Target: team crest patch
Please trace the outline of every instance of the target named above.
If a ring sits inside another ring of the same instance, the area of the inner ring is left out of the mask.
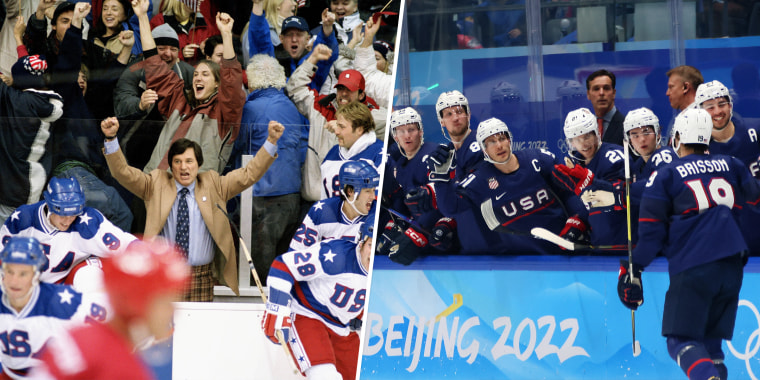
[[[491,177],[490,179],[489,177],[488,184],[489,188],[493,190],[497,189],[499,186],[499,184],[497,180],[493,177]]]

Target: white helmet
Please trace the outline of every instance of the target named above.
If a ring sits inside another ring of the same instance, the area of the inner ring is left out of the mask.
[[[501,81],[494,86],[491,91],[491,103],[519,103],[523,100],[519,88],[515,85],[509,82]]]
[[[422,132],[423,130],[423,126],[421,118],[415,109],[411,107],[393,111],[391,115],[390,122],[391,131],[392,137],[396,138],[396,131],[397,127],[412,124],[417,124],[418,129]],[[402,146],[397,142],[398,147],[403,155],[408,158]],[[421,134],[420,145],[424,142],[424,133]]]
[[[564,133],[566,137],[568,148],[573,151],[571,140],[575,137],[582,136],[592,131],[598,138],[598,126],[596,117],[588,108],[579,108],[568,113],[565,120],[564,127]]]
[[[676,117],[673,128],[674,132],[674,137],[672,143],[673,149],[677,151],[681,144],[700,144],[709,145],[712,129],[712,122],[711,117],[708,112],[700,108],[688,109],[682,112]],[[678,138],[678,143],[676,143],[676,134]]]
[[[634,129],[646,126],[651,126],[654,128],[656,136],[656,144],[659,145],[661,139],[660,132],[661,131],[658,118],[649,108],[644,107],[629,111],[624,120],[624,139],[625,143],[630,143],[629,132]],[[638,155],[634,148],[632,151]]]
[[[484,159],[489,162],[496,164],[502,164],[508,162],[512,155],[512,136],[507,125],[502,121],[496,118],[490,118],[480,123],[477,128],[476,139],[484,155]],[[502,162],[498,162],[491,159],[486,151],[484,142],[486,138],[501,133],[506,134],[510,141],[510,153],[506,160]]]
[[[470,112],[467,98],[460,92],[456,90],[444,92],[438,97],[436,104],[436,112],[438,120],[441,125],[442,134],[447,140],[451,141],[450,137],[442,123],[443,118],[442,115],[442,111],[449,107],[460,106],[464,108],[465,112],[469,115]]]
[[[733,116],[733,102],[732,97],[728,88],[717,80],[713,80],[713,81],[701,84],[697,89],[695,97],[696,103],[701,107],[704,102],[713,99],[726,98],[731,106],[729,117],[729,121]]]
[[[575,80],[564,80],[556,90],[556,95],[557,99],[563,100],[567,100],[575,98],[578,99],[586,97],[586,90],[581,83]]]

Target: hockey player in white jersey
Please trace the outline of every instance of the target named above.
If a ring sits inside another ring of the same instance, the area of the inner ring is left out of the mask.
[[[0,322],[0,334],[2,345],[0,352],[0,360],[3,372],[0,378],[24,379],[29,370],[40,364],[39,355],[49,338],[59,334],[71,326],[86,323],[101,323],[110,317],[103,305],[90,301],[88,297],[67,286],[39,282],[43,269],[48,263],[41,244],[33,237],[9,237],[0,255],[2,263],[1,277]]]
[[[273,342],[277,342],[276,331],[282,331],[299,368],[309,379],[344,380],[355,380],[360,344],[359,335],[355,330],[361,323],[356,323],[363,313],[368,282],[367,275],[373,250],[372,241],[374,229],[375,213],[371,213],[361,228],[361,235],[357,241],[334,239],[314,245],[305,250],[287,252],[276,259],[269,272],[268,283],[270,294],[262,324],[265,333]]]
[[[372,208],[376,197],[375,192],[379,184],[380,176],[372,165],[364,161],[347,161],[341,166],[339,174],[340,197],[333,197],[321,200],[315,203],[310,209],[290,243],[289,250],[303,250],[323,240],[339,238],[343,239],[354,240],[359,232],[359,227],[366,219]]]
[[[21,206],[15,210],[0,229],[0,250],[11,236],[34,237],[41,243],[49,263],[41,270],[40,281],[48,283],[64,283],[73,285],[78,291],[102,291],[102,272],[98,257],[105,257],[124,250],[128,244],[137,239],[132,235],[123,231],[114,225],[95,209],[84,206],[85,200],[84,193],[76,178],[63,178],[53,177],[43,193],[45,201]]]

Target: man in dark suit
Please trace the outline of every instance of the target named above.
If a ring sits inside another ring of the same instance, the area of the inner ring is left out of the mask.
[[[248,164],[223,176],[212,170],[200,173],[198,169],[204,163],[200,146],[191,140],[182,138],[172,143],[167,154],[172,170],[155,169],[146,175],[142,170],[128,165],[116,139],[119,124],[117,119],[112,117],[101,122],[101,129],[106,137],[104,151],[109,169],[116,181],[145,202],[147,216],[144,234],[145,240],[159,235],[176,244],[185,253],[192,268],[192,284],[185,296],[185,301],[213,301],[213,285],[216,279],[230,288],[238,296],[237,257],[230,228],[226,215],[217,205],[224,207],[227,201],[258,181],[276,159],[277,140],[283,135],[284,127],[276,121],[269,121],[267,140]]]
[[[594,72],[586,79],[587,93],[587,98],[591,101],[600,129],[599,133],[603,142],[612,143],[623,146],[623,123],[625,115],[618,110],[615,106],[616,84],[616,76],[611,72],[603,69]]]

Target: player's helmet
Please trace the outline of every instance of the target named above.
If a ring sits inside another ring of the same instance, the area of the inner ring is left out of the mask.
[[[396,132],[397,127],[412,124],[417,124],[418,128],[421,132],[423,131],[423,124],[420,116],[414,108],[410,107],[407,107],[402,109],[393,111],[391,115],[390,124],[392,137],[396,138],[397,130]],[[400,143],[396,142],[402,154],[408,158]],[[420,144],[424,143],[424,133],[422,133],[420,140]]]
[[[373,210],[367,216],[366,220],[363,223],[360,228],[360,241],[364,241],[367,237],[371,239],[374,235],[375,213]]]
[[[48,262],[42,246],[36,238],[28,237],[14,236],[9,239],[0,253],[0,261],[3,264],[15,264],[30,265],[34,267],[37,272],[41,272]]]
[[[501,81],[494,86],[491,91],[491,104],[510,103],[520,103],[522,100],[521,92],[517,86],[509,82]]]
[[[441,122],[441,128],[443,136],[450,141],[449,135],[442,123],[443,118],[442,115],[442,111],[450,107],[459,106],[463,107],[468,116],[470,114],[468,100],[462,93],[454,89],[453,91],[445,92],[440,95],[436,103],[436,113],[440,124]]]
[[[712,129],[712,120],[710,115],[707,111],[699,108],[685,110],[676,117],[673,128],[674,132],[674,137],[672,143],[673,149],[677,151],[681,144],[698,144],[709,145]],[[678,143],[675,141],[678,136]]]
[[[582,136],[592,131],[598,138],[598,126],[596,117],[588,108],[579,108],[568,113],[565,120],[564,127],[564,133],[566,137],[568,148],[571,152],[573,150],[571,140],[575,137]]]
[[[76,216],[82,213],[85,203],[85,195],[78,181],[74,177],[64,178],[53,177],[49,182],[47,187],[43,193],[48,209],[55,214],[63,216]]]
[[[512,154],[511,150],[513,146],[512,143],[512,136],[506,124],[502,121],[496,118],[490,118],[480,123],[477,129],[476,138],[484,155],[485,160],[492,163],[505,163],[510,159]],[[505,162],[497,162],[490,158],[490,157],[486,151],[484,142],[486,138],[499,133],[505,133],[510,140],[510,154]]]
[[[339,179],[341,191],[348,185],[352,186],[355,192],[358,192],[365,188],[375,188],[379,186],[380,177],[376,169],[366,162],[361,160],[359,161],[346,161],[341,167],[339,173]]]
[[[168,243],[161,241],[148,242],[140,241],[135,241],[128,246],[124,252],[107,260],[103,260],[104,285],[116,314],[128,321],[137,318],[145,317],[149,305],[156,296],[167,294],[180,294],[189,284],[190,271],[186,260]]]
[[[658,118],[650,109],[643,107],[630,111],[626,116],[624,122],[624,139],[625,143],[630,143],[629,132],[634,129],[646,126],[651,126],[654,128],[656,135],[656,142],[658,146],[661,138],[660,131],[661,131]],[[632,151],[638,155],[634,148]]]
[[[696,103],[701,107],[704,102],[709,100],[723,98],[725,97],[731,106],[729,118],[730,120],[733,116],[733,99],[728,88],[717,80],[713,80],[713,81],[701,84],[697,89],[695,97]]]
[[[586,97],[586,91],[583,85],[579,82],[575,80],[564,80],[556,90],[556,96],[558,100],[563,100],[578,99]]]

